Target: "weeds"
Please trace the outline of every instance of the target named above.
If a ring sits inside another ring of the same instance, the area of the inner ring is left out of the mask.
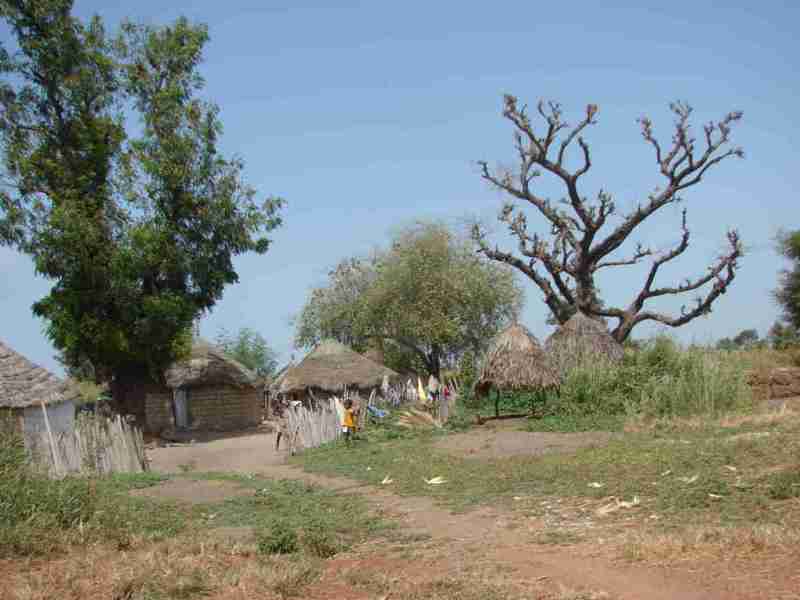
[[[111,541],[121,548],[129,547],[134,536],[156,539],[175,534],[185,527],[185,515],[173,507],[129,497],[127,493],[130,489],[155,484],[160,478],[149,474],[120,476],[101,479],[69,477],[59,480],[50,480],[33,471],[27,464],[23,442],[19,435],[0,427],[0,551],[0,557],[47,554],[74,543],[84,543],[94,540]]]
[[[276,521],[269,530],[260,532],[257,537],[257,547],[260,554],[270,555],[277,554],[292,554],[298,551],[299,546],[296,531],[290,527],[283,521]]]
[[[295,597],[299,596],[303,592],[305,588],[313,583],[319,578],[321,571],[319,564],[315,562],[303,560],[301,561],[286,563],[278,563],[273,572],[269,588],[283,599]]]
[[[746,382],[744,363],[738,355],[698,349],[681,350],[670,338],[658,337],[648,342],[639,350],[626,352],[621,364],[614,366],[588,364],[572,370],[567,376],[558,396],[551,396],[545,408],[546,415],[577,418],[596,417],[603,423],[603,419],[613,415],[649,419],[668,419],[698,415],[713,417],[746,410],[752,407],[752,394]]]

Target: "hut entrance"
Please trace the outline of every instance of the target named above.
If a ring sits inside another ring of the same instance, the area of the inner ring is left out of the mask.
[[[176,428],[187,428],[189,425],[188,402],[187,393],[185,389],[182,388],[175,390],[173,397],[173,405],[175,420],[175,424]]]

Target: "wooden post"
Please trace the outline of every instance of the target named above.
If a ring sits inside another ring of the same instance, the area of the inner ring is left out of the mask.
[[[58,456],[58,452],[55,443],[50,426],[45,401],[41,400],[41,406],[42,410],[53,459],[53,463],[56,474],[57,477],[61,475],[60,461]]]
[[[496,390],[495,403],[495,417],[499,417],[499,410],[500,394],[499,390]]]

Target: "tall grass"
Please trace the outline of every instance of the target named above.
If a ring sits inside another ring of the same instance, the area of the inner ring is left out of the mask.
[[[113,477],[102,480],[73,477],[56,480],[46,478],[29,466],[22,438],[8,423],[0,423],[0,557],[45,554],[75,543],[81,543],[100,539],[117,543],[121,546],[130,545],[133,536],[156,537],[176,532],[183,527],[182,516],[169,508],[160,508],[139,499],[130,498],[125,492],[132,487],[155,478],[151,475],[141,475],[138,481],[131,477]]]
[[[580,366],[569,372],[558,393],[549,396],[542,410],[544,418],[555,417],[568,420],[583,419],[591,423],[595,418],[615,416],[645,419],[664,419],[700,416],[716,417],[749,409],[753,404],[752,394],[746,380],[746,364],[742,357],[736,354],[697,348],[681,349],[671,338],[659,337],[646,342],[639,350],[628,349],[620,365],[597,362]]]

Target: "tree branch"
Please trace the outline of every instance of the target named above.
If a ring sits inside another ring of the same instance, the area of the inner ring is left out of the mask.
[[[686,226],[685,211],[682,225],[683,231],[682,239],[677,246],[654,262],[642,289],[626,311],[618,311],[614,314],[606,314],[621,319],[617,329],[613,332],[617,339],[625,339],[635,325],[647,320],[656,321],[674,327],[683,325],[700,316],[710,313],[712,304],[720,295],[724,294],[735,277],[739,259],[742,255],[742,248],[738,232],[732,230],[727,234],[730,250],[709,267],[706,274],[694,279],[687,279],[682,283],[668,287],[653,288],[655,277],[660,267],[683,253],[689,246],[689,232]],[[712,282],[713,286],[705,296],[696,300],[695,307],[691,310],[682,308],[680,317],[671,317],[655,312],[642,310],[646,301],[650,299],[667,295],[678,295],[699,289]]]
[[[631,258],[622,260],[601,262],[594,267],[594,271],[604,268],[633,265],[639,263],[641,259],[652,255],[652,250],[643,247],[641,243],[636,246],[637,247],[636,251]]]
[[[477,225],[473,227],[473,238],[478,245],[478,251],[491,259],[509,264],[529,277],[539,288],[544,294],[546,303],[555,316],[566,314],[567,307],[575,301],[571,294],[566,298],[561,298],[547,279],[537,272],[534,267],[535,259],[527,262],[509,253],[503,252],[496,248],[492,250],[485,241],[485,237]],[[561,286],[556,282],[561,292]]]

